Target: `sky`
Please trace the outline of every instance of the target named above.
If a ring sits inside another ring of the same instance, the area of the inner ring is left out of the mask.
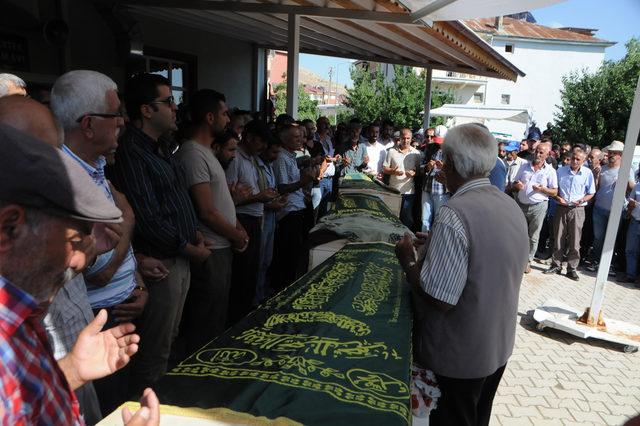
[[[625,53],[625,43],[634,36],[640,39],[640,0],[568,0],[549,7],[530,11],[539,24],[552,27],[571,27],[594,28],[598,29],[594,36],[604,39],[617,42],[617,44],[605,50],[605,60],[617,60],[623,57]],[[336,76],[339,84],[351,85],[349,73],[349,67],[350,59],[300,54],[300,66],[310,70],[329,81],[329,68],[333,67],[332,82],[336,82]]]

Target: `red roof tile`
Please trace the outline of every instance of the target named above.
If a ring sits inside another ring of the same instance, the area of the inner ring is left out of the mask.
[[[607,43],[607,40],[601,39],[588,35],[564,29],[552,28],[508,17],[503,17],[503,26],[501,31],[497,31],[495,27],[495,18],[488,18],[464,20],[464,23],[471,29],[476,32],[502,35],[507,36],[540,39],[546,39],[600,43]]]

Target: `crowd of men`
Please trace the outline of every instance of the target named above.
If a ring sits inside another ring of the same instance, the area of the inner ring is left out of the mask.
[[[527,273],[536,254],[542,229],[551,249],[551,265],[546,273],[559,273],[565,261],[569,278],[576,279],[582,252],[592,245],[590,266],[597,266],[621,158],[622,144],[614,141],[605,151],[580,144],[553,147],[551,139],[535,135],[519,143],[497,144],[482,125],[473,125],[449,138],[449,161],[455,156],[456,172],[445,167],[444,125],[418,134],[389,122],[360,123],[356,118],[333,129],[326,117],[298,122],[284,113],[269,125],[245,112],[230,112],[224,94],[206,88],[191,94],[180,115],[168,79],[156,74],[137,74],[120,89],[108,75],[79,69],[58,77],[50,92],[50,109],[26,96],[25,82],[14,76],[0,75],[0,118],[3,152],[12,152],[12,158],[3,158],[0,200],[0,294],[4,295],[0,320],[3,332],[2,364],[16,368],[0,378],[3,408],[15,418],[43,419],[61,410],[69,413],[71,424],[81,419],[92,425],[129,398],[142,397],[143,409],[123,415],[129,424],[155,424],[158,402],[150,388],[166,371],[171,361],[183,358],[239,321],[266,298],[294,282],[308,267],[308,234],[337,190],[338,177],[361,171],[384,181],[402,195],[400,219],[411,230],[429,233],[436,222],[450,221],[439,261],[430,262],[429,276],[450,276],[459,283],[437,296],[444,304],[456,305],[467,273],[453,271],[445,259],[462,255],[465,245],[459,246],[461,219],[449,212],[464,213],[467,198],[453,196],[472,177],[484,176],[487,168],[491,183],[513,197],[507,211],[517,203],[526,222],[529,243]],[[626,253],[627,280],[637,279],[640,187],[630,175]],[[34,374],[40,382],[37,393],[19,380],[25,367],[17,364],[25,345],[57,375]],[[78,371],[78,360],[92,343],[91,338],[106,343],[108,366],[101,365],[96,354],[95,371]],[[507,342],[500,357],[479,368],[485,377],[506,363]],[[522,223],[505,217],[505,227],[516,233]],[[47,251],[47,256],[27,250],[29,244]],[[593,245],[582,228],[593,226]],[[491,273],[478,266],[478,273],[490,279]],[[478,164],[476,148],[486,150]],[[491,383],[497,387],[502,372]]]

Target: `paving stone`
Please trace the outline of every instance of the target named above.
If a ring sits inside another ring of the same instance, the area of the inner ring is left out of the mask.
[[[589,401],[590,410],[593,411],[604,414],[610,414],[610,412],[607,407],[603,402],[597,401]]]
[[[515,406],[509,407],[512,417],[542,417],[541,413],[540,413],[536,407],[530,407]]]
[[[554,419],[572,419],[572,416],[566,408],[557,408],[539,407],[540,412],[545,418]]]
[[[520,405],[521,406],[533,406],[537,407],[546,406],[547,402],[544,397],[540,396],[536,396],[532,397],[528,396],[517,396],[516,398]]]
[[[568,409],[573,418],[578,422],[592,422],[598,424],[602,424],[603,420],[599,413],[595,412],[587,412],[580,410],[574,410]]]
[[[602,417],[604,421],[607,425],[622,425],[628,420],[628,416],[620,415],[612,415],[602,414]]]
[[[531,419],[527,417],[511,418],[512,417],[497,416],[499,424],[502,426],[523,426],[534,425],[535,423],[530,420]]]

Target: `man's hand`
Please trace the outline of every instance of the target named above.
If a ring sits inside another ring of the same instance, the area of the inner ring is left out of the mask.
[[[395,249],[395,253],[402,267],[406,271],[411,265],[411,263],[416,261],[413,238],[410,233],[405,233],[402,239],[396,243]]]
[[[229,190],[235,205],[241,204],[251,197],[252,193],[252,188],[239,182],[233,184],[229,184]]]
[[[568,205],[567,201],[563,198],[559,196],[558,197],[557,195],[556,200],[559,205],[567,206]]]
[[[89,381],[98,379],[114,373],[125,366],[129,361],[131,356],[137,352],[140,339],[138,335],[133,333],[135,326],[130,323],[121,324],[105,331],[101,331],[107,320],[107,310],[101,310],[91,323],[84,328],[79,335],[77,340],[70,353],[59,361],[59,365],[72,389],[76,389]]]
[[[532,187],[533,190],[537,192],[541,192],[544,193],[544,192],[547,188],[545,187],[540,184],[533,184]]]
[[[137,255],[136,257],[138,265],[138,269],[142,276],[146,279],[154,281],[160,280],[165,278],[169,275],[169,271],[161,261],[155,258],[141,255]]]
[[[151,388],[146,388],[140,400],[140,409],[133,414],[130,411],[127,407],[123,408],[122,413],[122,418],[125,426],[158,426],[160,422],[159,400]]]
[[[435,166],[436,163],[435,160],[431,160],[427,162],[425,166],[425,170],[426,172],[430,172]]]
[[[406,171],[405,172],[406,176],[410,177],[408,178],[412,178],[416,175],[416,171],[414,170],[408,170]]]
[[[629,198],[628,203],[629,201],[628,206],[627,208],[630,213],[632,211],[637,207],[638,203],[639,202],[634,199],[630,199]]]
[[[520,190],[524,189],[524,185],[520,180],[513,182],[512,186],[513,190],[518,191],[522,191]]]
[[[97,255],[103,254],[115,248],[119,241],[124,231],[124,230],[121,224],[103,223],[95,223],[92,230],[92,234],[95,239]]]
[[[129,299],[131,299],[115,306],[111,313],[119,323],[123,323],[130,322],[139,317],[144,310],[148,299],[148,290],[134,289]]]
[[[245,230],[237,228],[235,234],[231,240],[233,250],[241,250],[247,246],[249,242],[249,237]]]
[[[367,155],[365,155],[363,160],[363,164],[367,165],[369,162],[369,156]]]
[[[436,181],[444,185],[446,185],[446,174],[441,170],[437,172],[434,177],[435,177]]]
[[[269,202],[274,199],[278,196],[278,193],[276,189],[272,188],[267,188],[255,195],[255,197],[258,201],[264,203]]]
[[[343,164],[346,166],[350,165],[351,161],[349,158],[349,157],[346,156],[342,158]]]

